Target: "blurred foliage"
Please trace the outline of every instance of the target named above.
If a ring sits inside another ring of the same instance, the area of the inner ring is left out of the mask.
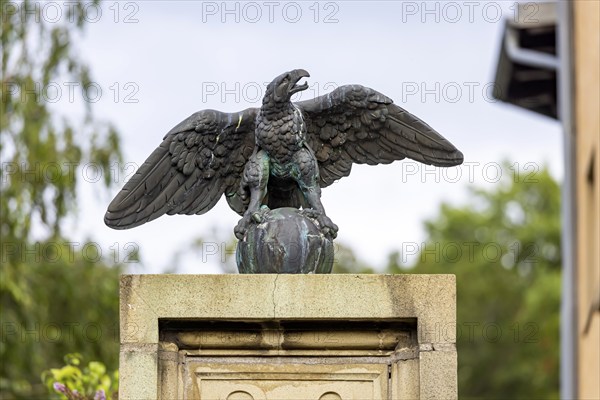
[[[334,242],[334,261],[332,273],[337,274],[345,273],[356,274],[364,274],[375,273],[374,269],[359,259],[354,253],[352,249],[337,242]]]
[[[118,372],[107,373],[106,367],[103,363],[95,361],[91,361],[83,369],[79,368],[82,363],[82,356],[77,353],[65,355],[65,361],[66,365],[61,368],[55,368],[45,371],[42,375],[42,379],[46,385],[50,393],[54,392],[59,394],[61,399],[76,400],[97,400],[116,399],[118,395]]]
[[[503,398],[546,399],[559,398],[559,322],[561,271],[560,242],[560,187],[545,167],[534,176],[524,180],[520,175],[510,176],[492,190],[472,189],[469,204],[462,206],[442,205],[439,215],[426,223],[427,241],[419,246],[420,251],[414,268],[408,269],[399,262],[399,254],[391,255],[387,269],[387,273],[455,274],[457,282],[457,343],[459,359],[459,392],[461,398],[499,399]],[[440,336],[445,334],[444,328],[440,327]]]
[[[88,68],[79,58],[74,41],[86,25],[85,8],[90,2],[77,1],[61,8],[63,15],[59,21],[48,22],[40,13],[42,9],[39,2],[25,1],[21,2],[3,2],[1,30],[1,68],[0,149],[1,163],[0,240],[2,248],[2,278],[0,282],[1,329],[0,352],[0,397],[4,399],[19,398],[46,398],[48,394],[39,377],[44,369],[62,364],[63,355],[78,350],[88,359],[101,359],[113,370],[118,364],[118,340],[116,333],[118,318],[118,278],[120,267],[112,267],[113,262],[93,252],[99,248],[93,243],[73,243],[63,233],[64,219],[75,214],[77,184],[81,166],[91,163],[107,172],[110,165],[121,160],[117,131],[112,126],[97,121],[94,117],[90,102],[85,102],[81,120],[60,115],[44,95],[45,89],[61,83],[69,84],[84,92],[94,89]],[[105,184],[109,184],[110,174],[105,173]]]

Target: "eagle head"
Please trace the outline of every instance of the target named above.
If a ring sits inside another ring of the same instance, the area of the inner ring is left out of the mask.
[[[302,69],[296,69],[285,73],[284,73],[275,78],[268,86],[263,100],[263,104],[270,104],[285,103],[289,102],[292,95],[297,92],[305,90],[308,88],[308,82],[301,85],[296,84],[302,79],[310,76],[306,70]]]

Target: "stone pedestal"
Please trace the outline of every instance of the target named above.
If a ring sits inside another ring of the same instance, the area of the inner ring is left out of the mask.
[[[457,398],[456,312],[455,279],[453,275],[124,275],[121,279],[121,308],[120,399],[228,399],[232,400],[271,399],[453,399]]]

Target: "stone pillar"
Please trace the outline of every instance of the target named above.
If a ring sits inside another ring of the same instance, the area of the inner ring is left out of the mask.
[[[456,308],[455,281],[454,275],[124,275],[121,279],[120,327],[121,337],[119,399],[228,399],[232,400],[271,399],[457,399]]]

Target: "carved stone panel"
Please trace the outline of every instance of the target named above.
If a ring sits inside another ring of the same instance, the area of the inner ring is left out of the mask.
[[[191,359],[188,365],[188,380],[191,384],[187,390],[187,398],[210,399],[298,400],[369,399],[388,399],[388,366],[384,364],[337,364],[322,365],[314,364],[314,360],[271,360],[268,364],[260,359],[246,358],[242,360],[229,359],[230,363],[216,362],[219,360],[204,360],[200,362]]]
[[[159,367],[162,372],[162,398],[209,399],[314,400],[390,399],[392,391],[391,384],[403,376],[416,376],[418,365],[398,362],[417,359],[416,325],[410,321],[396,322],[347,321],[343,322],[303,321],[266,321],[246,322],[224,321],[214,323],[166,321],[161,324],[161,342],[162,348]],[[418,382],[407,382],[407,387],[414,393]]]

